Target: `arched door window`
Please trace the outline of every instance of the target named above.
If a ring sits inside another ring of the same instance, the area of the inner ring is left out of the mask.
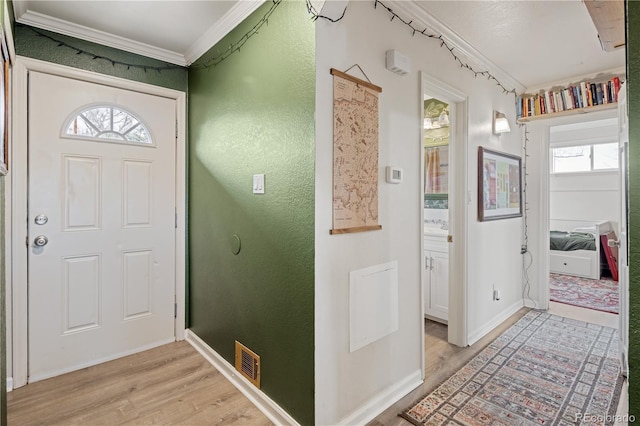
[[[129,144],[138,144],[147,146],[154,145],[147,127],[139,119],[129,112],[117,107],[101,105],[99,106],[93,106],[83,109],[76,113],[67,121],[64,132],[64,136],[101,141],[102,142],[111,142]]]

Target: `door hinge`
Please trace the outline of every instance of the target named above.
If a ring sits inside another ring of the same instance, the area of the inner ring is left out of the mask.
[[[177,318],[177,303],[174,303],[174,318]]]
[[[178,136],[178,123],[176,119],[175,126],[175,137],[177,140]]]
[[[25,238],[25,244],[28,249],[29,246],[29,238],[27,235]]]
[[[174,212],[174,224],[176,230],[178,226],[178,224],[177,209],[175,209]]]

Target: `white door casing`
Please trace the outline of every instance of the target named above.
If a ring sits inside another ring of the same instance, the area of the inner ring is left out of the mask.
[[[619,162],[620,207],[618,249],[618,276],[619,302],[618,329],[620,340],[619,349],[622,374],[628,376],[628,346],[629,324],[629,279],[628,256],[628,234],[627,230],[628,222],[628,153],[629,139],[628,116],[626,97],[626,83],[623,83],[619,93],[618,113],[619,135],[619,147],[620,151]]]
[[[14,70],[13,82],[14,104],[13,128],[14,133],[11,163],[13,167],[12,186],[10,191],[12,232],[11,239],[11,252],[13,299],[13,326],[14,338],[12,350],[14,361],[12,375],[15,388],[27,383],[28,348],[27,341],[28,330],[27,313],[27,257],[35,258],[32,247],[33,237],[41,234],[34,231],[33,219],[30,212],[29,248],[25,247],[27,206],[26,190],[27,186],[27,151],[26,147],[27,127],[27,84],[29,72],[36,71],[65,76],[73,79],[100,84],[104,88],[111,90],[115,87],[123,89],[118,96],[140,95],[146,93],[160,103],[169,102],[171,106],[170,120],[163,125],[171,143],[171,157],[166,164],[158,166],[131,153],[119,162],[109,158],[119,149],[156,151],[157,148],[121,146],[116,144],[82,141],[71,141],[83,144],[101,145],[98,155],[85,151],[60,153],[58,164],[65,164],[69,173],[52,180],[61,181],[69,174],[79,176],[86,172],[108,186],[100,192],[104,198],[116,190],[109,189],[108,185],[130,192],[143,191],[145,186],[139,183],[152,176],[163,180],[164,189],[160,192],[162,196],[152,195],[151,199],[162,199],[169,193],[173,194],[170,211],[165,218],[171,233],[160,244],[170,246],[169,252],[174,251],[168,265],[154,265],[159,259],[152,258],[148,249],[159,242],[149,243],[143,247],[125,247],[130,242],[125,232],[115,231],[103,236],[105,241],[120,239],[116,245],[120,253],[114,258],[101,248],[96,250],[90,248],[80,256],[67,253],[56,261],[46,260],[57,269],[57,274],[64,278],[65,271],[74,283],[73,277],[79,274],[87,274],[99,262],[103,263],[101,270],[105,275],[100,282],[104,290],[105,277],[110,274],[119,280],[120,291],[114,296],[104,296],[115,298],[121,307],[117,309],[104,309],[92,311],[85,306],[75,312],[71,319],[48,319],[63,337],[75,337],[92,332],[106,333],[107,324],[110,317],[117,319],[116,331],[110,337],[119,336],[122,341],[134,341],[122,325],[143,323],[155,314],[145,313],[145,305],[141,301],[147,300],[152,312],[160,298],[154,291],[146,293],[151,297],[144,299],[144,286],[131,286],[127,293],[123,292],[124,265],[132,277],[150,277],[149,282],[162,275],[170,275],[170,299],[161,303],[165,319],[170,325],[162,327],[163,337],[144,335],[144,340],[135,348],[117,347],[111,354],[99,355],[99,346],[90,349],[92,360],[74,359],[77,365],[90,364],[111,358],[146,347],[157,345],[161,342],[184,339],[185,261],[185,126],[186,94],[182,92],[130,81],[25,58],[18,57]],[[50,243],[42,249],[42,253],[49,247],[53,253],[55,246],[70,246],[78,252],[87,249],[73,241],[65,241],[49,228]],[[127,214],[122,214],[122,203],[118,201],[119,206],[101,213],[100,229],[119,220]],[[62,223],[62,208],[58,208],[49,219],[51,224]],[[98,167],[105,173],[116,166],[125,168],[108,173],[109,180],[95,174],[94,167]],[[131,110],[138,115],[157,137],[154,125],[141,112]],[[139,179],[132,179],[133,184],[126,187],[121,177],[125,175],[137,175]],[[139,223],[128,227],[127,231],[148,231]],[[52,365],[48,367],[52,373],[65,371],[68,367]],[[51,374],[32,369],[31,375],[37,379]],[[63,123],[59,122],[52,143],[58,141]],[[153,220],[159,219],[154,205],[148,212]],[[105,261],[115,263],[120,269],[119,273],[110,265],[104,266]],[[88,190],[87,180],[83,178],[79,189]],[[91,324],[91,315],[98,313],[98,324]],[[47,300],[53,306],[55,302],[62,306],[64,299]],[[70,232],[80,235],[84,232],[98,234],[100,230]],[[132,201],[140,208],[140,197],[132,197]],[[40,269],[34,269],[32,273],[37,282]],[[75,329],[63,334],[65,324]],[[72,92],[66,91],[60,97],[66,100]],[[129,215],[136,214],[133,207],[129,204]],[[39,339],[32,339],[30,345],[38,344]],[[138,335],[149,333],[149,329],[143,332],[138,329]],[[112,99],[111,104],[118,104],[118,99]],[[38,301],[30,309],[36,311]],[[126,312],[122,304],[129,302]],[[112,172],[118,178],[111,181]],[[174,321],[174,301],[177,309]],[[102,240],[102,238],[88,238],[88,240]],[[147,270],[150,261],[152,271]],[[47,91],[51,91],[52,86],[47,86]],[[170,179],[163,176],[166,171]],[[95,293],[89,293],[95,300]],[[83,217],[81,222],[91,215]],[[36,177],[31,181],[36,184]],[[126,302],[124,294],[128,294]]]

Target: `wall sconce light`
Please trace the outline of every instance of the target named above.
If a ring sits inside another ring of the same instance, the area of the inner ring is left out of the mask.
[[[508,120],[504,114],[498,111],[494,111],[493,124],[493,133],[497,135],[511,131]]]

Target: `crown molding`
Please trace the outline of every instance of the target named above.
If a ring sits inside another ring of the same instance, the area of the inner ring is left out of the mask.
[[[428,28],[434,34],[441,35],[451,47],[455,47],[455,52],[458,57],[463,58],[468,62],[477,66],[479,71],[490,71],[505,87],[515,89],[517,93],[522,93],[525,89],[524,85],[506,71],[494,63],[477,49],[449,27],[418,5],[418,2],[408,1],[398,1],[393,3],[394,11],[396,13],[400,11],[405,14],[404,19],[408,18],[420,23]]]
[[[125,38],[60,19],[49,16],[28,10],[18,16],[18,10],[25,8],[20,4],[23,2],[18,1],[13,3],[22,6],[16,8],[16,21],[23,24],[69,36],[114,48],[181,66],[187,65],[183,55],[175,52]]]
[[[241,0],[236,3],[228,12],[202,35],[187,51],[184,56],[185,64],[189,65],[193,63],[205,53],[245,19],[265,2],[265,0]]]

